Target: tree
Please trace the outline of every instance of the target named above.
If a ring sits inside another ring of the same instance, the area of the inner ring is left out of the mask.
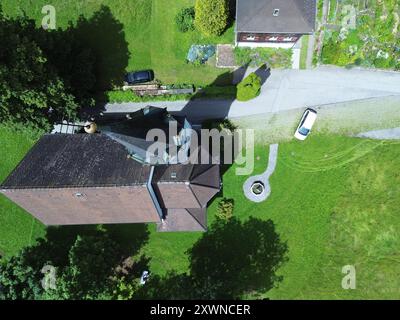
[[[78,105],[74,97],[69,91],[62,79],[57,73],[55,68],[49,64],[47,58],[38,44],[34,39],[36,32],[34,22],[24,17],[13,19],[4,16],[0,8],[0,42],[4,44],[0,48],[0,79],[0,120],[27,123],[40,128],[49,129],[52,119],[65,117],[72,118],[76,115]]]
[[[250,74],[243,80],[237,85],[237,99],[240,101],[247,101],[252,99],[256,97],[260,94],[261,88],[261,79],[258,75],[253,72],[253,73]]]
[[[179,31],[184,32],[195,30],[194,29],[195,10],[194,7],[187,7],[189,8],[184,8],[176,15],[175,20],[177,26]]]
[[[31,300],[41,297],[42,289],[40,285],[40,276],[31,266],[27,265],[24,253],[12,258],[6,262],[0,263],[0,300],[13,299],[11,300],[22,299],[31,299]]]
[[[142,257],[134,260],[130,257],[124,260],[124,256],[138,253],[146,238],[139,237],[128,251],[109,230],[100,228],[93,229],[76,227],[74,228],[63,227],[48,231],[47,239],[40,239],[37,245],[24,249],[15,256],[0,263],[0,299],[25,299],[29,300],[46,299],[111,299],[116,298],[123,299],[130,298],[136,290],[141,271],[147,270],[148,259]],[[43,285],[45,277],[45,266],[55,269],[53,287]]]
[[[61,275],[57,280],[55,291],[49,290],[46,296],[56,299],[103,299],[110,298],[112,294],[112,279],[113,269],[119,262],[121,253],[117,244],[104,233],[100,233],[92,236],[78,236],[74,244],[70,249],[68,256],[68,265],[60,270]]]
[[[220,36],[226,28],[228,23],[229,14],[229,10],[228,5],[226,0],[196,0],[195,7],[195,25],[198,30],[204,34],[209,36],[213,35]]]

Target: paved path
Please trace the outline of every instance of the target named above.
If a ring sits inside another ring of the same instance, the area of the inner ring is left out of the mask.
[[[301,54],[302,40],[299,40],[295,45],[292,50],[292,55],[291,59],[292,65],[292,69],[300,69],[300,58]]]
[[[250,200],[254,202],[260,202],[264,201],[268,198],[271,193],[271,189],[269,179],[272,174],[275,170],[277,161],[278,151],[278,144],[272,144],[270,146],[268,166],[266,170],[263,174],[259,175],[252,176],[246,180],[243,186],[243,190],[246,197]],[[253,184],[258,181],[263,183],[265,188],[264,192],[260,195],[256,195],[250,191]]]
[[[248,102],[240,102],[236,100],[216,99],[205,100],[197,99],[190,101],[174,101],[131,103],[109,104],[105,105],[105,112],[133,112],[147,105],[152,105],[158,107],[167,107],[170,112],[186,116],[194,122],[208,119],[223,118],[227,117],[231,118],[285,111],[294,109],[332,104],[363,99],[400,95],[400,73],[359,69],[348,69],[324,66],[309,70],[273,70],[263,85],[261,96]]]
[[[361,133],[356,135],[356,137],[367,138],[371,139],[384,140],[396,140],[400,139],[400,126],[396,128],[370,131]]]

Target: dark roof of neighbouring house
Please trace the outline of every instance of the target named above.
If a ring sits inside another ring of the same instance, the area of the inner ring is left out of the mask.
[[[150,172],[150,166],[144,166],[129,158],[125,147],[103,134],[95,134],[91,135],[85,134],[46,134],[39,140],[0,187],[3,188],[55,188],[83,186],[87,187],[110,186],[122,186],[143,184],[147,182]]]
[[[236,28],[237,32],[270,33],[294,33],[305,34],[314,32],[316,19],[316,0],[237,0],[236,23]],[[273,13],[275,9],[279,9],[279,15],[275,17]]]

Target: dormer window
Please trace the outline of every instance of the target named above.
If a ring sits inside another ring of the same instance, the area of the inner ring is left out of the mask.
[[[273,14],[273,16],[277,17],[278,16],[279,16],[280,9],[274,9]]]

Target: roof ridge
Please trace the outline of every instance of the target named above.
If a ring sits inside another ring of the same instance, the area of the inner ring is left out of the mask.
[[[201,209],[195,208],[186,208],[185,210],[190,214],[201,227],[203,227],[204,230],[207,230],[207,212],[206,208],[199,208]],[[190,211],[191,209],[196,210],[200,210],[204,211],[205,217],[205,225],[202,224],[197,217],[194,216]]]
[[[264,3],[263,4],[261,3],[260,2],[261,6],[260,8],[256,10],[258,12],[268,5],[270,4],[266,2]],[[245,21],[242,26],[242,28],[246,28],[249,23],[250,23],[251,19],[250,17],[248,20],[249,21]],[[273,0],[266,0],[270,2]],[[239,1],[241,0],[236,0]]]
[[[306,13],[304,10],[304,4],[308,1],[310,1],[310,0],[303,0],[301,1],[291,0],[294,5],[302,14],[301,13],[301,18],[305,24],[305,25],[310,26],[310,25],[309,21],[305,19]],[[300,6],[300,1],[302,4],[302,6]],[[312,0],[311,1],[315,1],[316,0]],[[314,26],[313,29],[315,28]]]

